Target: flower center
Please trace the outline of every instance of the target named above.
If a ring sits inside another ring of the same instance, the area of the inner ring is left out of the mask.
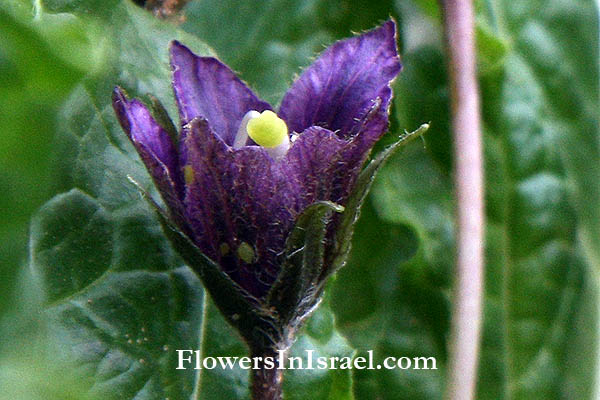
[[[288,136],[288,131],[287,126],[284,121],[277,116],[273,111],[265,110],[256,117],[249,120],[246,128],[249,136],[259,145],[268,148],[273,148],[278,146],[283,143]]]
[[[266,110],[261,113],[255,110],[251,110],[245,114],[242,120],[233,144],[233,149],[239,149],[245,146],[249,136],[256,144],[263,147],[274,159],[279,159],[286,153],[290,146],[287,124],[272,111]]]

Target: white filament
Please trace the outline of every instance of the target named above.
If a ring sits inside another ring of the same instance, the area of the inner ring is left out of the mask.
[[[271,157],[275,160],[277,160],[284,156],[287,152],[290,146],[290,143],[289,136],[286,135],[283,140],[282,143],[275,147],[271,148],[263,147]]]
[[[234,140],[233,147],[235,149],[239,149],[245,146],[249,138],[247,130],[247,125],[250,120],[259,116],[260,116],[259,111],[251,110],[245,114],[238,129],[237,133]]]

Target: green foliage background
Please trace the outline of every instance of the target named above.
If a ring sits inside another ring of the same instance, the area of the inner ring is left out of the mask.
[[[185,23],[162,22],[125,0],[10,0],[0,3],[0,281],[0,399],[188,399],[241,399],[247,397],[246,371],[204,371],[202,376],[174,370],[175,348],[201,348],[206,355],[244,355],[245,349],[205,296],[198,281],[166,243],[156,219],[125,178],[128,173],[151,189],[147,174],[117,124],[109,104],[111,88],[118,83],[137,96],[154,93],[175,116],[168,71],[167,44],[177,38],[201,54],[215,54],[231,66],[264,98],[276,104],[294,77],[327,43],[373,27],[391,15],[397,20],[404,69],[396,84],[390,137],[432,121],[424,142],[415,143],[391,160],[377,178],[356,231],[351,261],[330,286],[324,306],[312,317],[292,352],[310,348],[323,355],[361,355],[371,348],[378,359],[388,356],[436,356],[438,370],[376,371],[288,371],[285,388],[287,399],[441,399],[444,385],[453,267],[454,228],[449,100],[439,9],[434,1],[301,0],[195,0],[185,6]],[[594,1],[482,0],[476,2],[479,75],[483,99],[486,166],[487,253],[485,319],[478,389],[478,399],[592,399],[597,394],[600,247],[600,138],[598,130],[598,11]]]

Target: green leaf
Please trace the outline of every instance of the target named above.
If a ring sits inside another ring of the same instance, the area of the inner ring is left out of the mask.
[[[62,375],[57,371],[51,371],[45,368],[36,368],[40,363],[53,362],[57,360],[42,358],[39,353],[37,355],[26,359],[22,354],[12,357],[3,357],[3,361],[0,367],[0,382],[3,390],[2,395],[4,399],[25,400],[45,400],[49,399],[58,400],[76,400],[84,398],[85,392],[81,387],[81,383],[74,380],[65,380],[64,374]]]
[[[0,146],[0,225],[0,290],[4,295],[0,303],[0,315],[4,314],[11,304],[13,289],[19,269],[26,263],[28,226],[32,213],[56,192],[55,174],[51,166],[52,133],[55,128],[54,116],[59,106],[73,86],[75,81],[82,76],[85,65],[78,63],[76,55],[69,61],[58,55],[56,49],[47,43],[55,40],[70,41],[73,51],[85,46],[84,28],[80,25],[61,18],[44,20],[45,24],[31,23],[31,5],[22,1],[12,0],[0,3],[0,73],[2,80],[0,87]]]
[[[586,329],[571,329],[576,318],[594,320],[594,316],[582,314],[584,287],[598,287],[589,282],[581,284],[592,277],[580,261],[580,247],[576,232],[583,228],[583,220],[574,217],[584,211],[568,198],[570,189],[565,171],[569,166],[562,153],[566,148],[565,141],[597,135],[597,123],[590,123],[590,118],[597,119],[597,112],[591,108],[597,106],[598,72],[596,67],[598,47],[597,6],[591,1],[575,3],[556,1],[549,4],[538,2],[523,2],[516,7],[514,2],[494,2],[498,25],[504,28],[501,33],[514,44],[507,59],[499,98],[503,119],[498,126],[505,185],[503,198],[498,199],[505,205],[502,220],[504,224],[502,247],[504,258],[496,257],[498,271],[502,260],[505,287],[500,292],[505,304],[504,316],[507,333],[504,344],[507,357],[505,368],[507,379],[505,386],[508,398],[558,398],[568,395],[564,385],[577,373],[587,376],[588,372],[570,368],[568,359],[576,359],[584,365],[593,353],[583,347],[566,352],[565,348],[580,335],[587,335]],[[594,380],[587,380],[587,384],[577,389],[588,397]],[[589,183],[580,181],[578,190],[589,191]],[[586,43],[590,52],[579,48],[580,43]],[[571,81],[574,73],[578,77],[576,85]],[[550,62],[551,58],[560,59],[560,63]],[[591,171],[591,164],[580,171]]]
[[[543,117],[548,121],[544,131],[555,135],[557,148],[564,169],[565,189],[576,216],[573,235],[577,238],[577,256],[584,264],[584,271],[575,300],[576,314],[570,317],[573,322],[567,332],[569,346],[565,351],[566,372],[561,393],[568,393],[577,398],[597,398],[600,390],[600,330],[598,322],[599,309],[600,233],[600,148],[599,143],[600,135],[598,111],[599,106],[600,78],[597,66],[599,54],[599,42],[598,3],[591,1],[578,2],[576,6],[568,2],[556,0],[546,12],[538,15],[523,28],[511,27],[516,36],[518,31],[520,51],[540,85],[545,105]],[[548,57],[559,57],[560,63],[552,63]]]
[[[327,270],[323,271],[322,278],[323,283],[327,277],[334,273],[345,264],[351,249],[352,238],[355,224],[359,217],[361,208],[369,191],[377,173],[386,161],[399,149],[425,133],[429,128],[429,124],[422,124],[418,129],[413,132],[404,134],[393,144],[382,151],[372,160],[367,165],[361,172],[355,184],[353,191],[349,196],[345,210],[341,218],[340,225],[336,232],[335,237],[334,249],[331,254],[332,259],[328,260],[327,265],[332,266]]]
[[[508,397],[556,398],[562,390],[560,383],[565,371],[560,369],[564,361],[564,347],[568,341],[566,330],[576,306],[573,293],[579,292],[577,281],[581,280],[582,269],[575,259],[576,241],[572,233],[576,226],[572,209],[568,202],[563,170],[557,150],[557,130],[543,120],[548,111],[539,82],[521,55],[515,54],[508,57],[503,90],[501,95],[504,117],[498,142],[499,158],[497,168],[501,172],[504,193],[496,199],[503,206],[497,215],[490,216],[490,222],[499,229],[497,239],[490,235],[490,243],[497,245],[489,250],[501,256],[491,258],[490,267],[502,277],[503,285],[492,285],[490,301],[503,303],[504,310],[495,315],[507,327],[503,345],[507,360],[504,364],[506,379],[505,383]]]
[[[117,122],[110,104],[110,91],[119,83],[139,95],[149,91],[174,108],[169,85],[167,46],[170,39],[180,39],[207,55],[206,47],[196,39],[123,1],[111,7],[109,21],[103,22],[88,14],[86,8],[75,7],[73,18],[104,25],[102,41],[105,45],[101,60],[95,68],[73,92],[61,115],[61,156],[64,185],[79,187],[52,200],[38,214],[32,227],[31,242],[31,265],[42,284],[46,299],[46,320],[55,350],[71,368],[64,372],[65,377],[75,376],[89,396],[102,399],[149,398],[189,398],[196,386],[196,370],[177,371],[177,349],[196,349],[203,334],[204,294],[198,277],[183,265],[165,238],[159,222],[126,178],[130,174],[147,187],[152,187],[148,175]]]
[[[104,1],[98,0],[43,0],[42,5],[48,12],[55,13],[92,14],[98,16],[110,16],[114,10],[122,2],[119,0],[108,0]]]
[[[597,307],[590,306],[590,298],[598,288],[584,263],[594,265],[594,257],[584,257],[581,248],[597,249],[593,226],[597,212],[597,108],[597,9],[592,2],[501,2],[479,2],[477,22],[487,37],[479,37],[480,83],[483,97],[487,190],[487,253],[485,316],[478,391],[478,399],[552,398],[573,397],[572,388],[585,399],[591,396],[594,352],[585,347],[596,340],[586,324],[597,326]],[[341,327],[354,346],[383,347],[390,354],[396,348],[413,355],[428,351],[444,363],[449,320],[448,293],[451,288],[454,250],[451,156],[447,114],[448,96],[442,43],[410,35],[424,26],[409,7],[402,7],[405,39],[404,70],[396,85],[396,114],[401,126],[429,119],[432,126],[424,147],[410,146],[383,168],[373,187],[373,214],[363,224],[381,224],[376,233],[357,234],[356,249],[371,236],[392,229],[411,230],[419,239],[419,250],[407,263],[389,256],[378,259],[375,250],[357,250],[336,284],[333,310],[340,316]],[[357,397],[381,393],[381,398],[442,398],[443,375],[433,379],[422,374],[412,376],[363,372],[354,374]],[[380,338],[367,329],[365,335],[352,335],[357,329],[392,320]],[[374,299],[360,298],[360,293],[372,293],[382,287],[393,293],[386,308],[377,299],[386,295],[373,295]],[[400,252],[405,247],[405,238],[390,238]],[[372,281],[354,271],[376,271]],[[351,296],[356,305],[349,308],[346,297]],[[410,342],[416,325],[419,339]],[[433,343],[429,350],[422,345],[428,339]],[[390,276],[380,272],[390,269]]]
[[[478,55],[478,63],[480,74],[484,75],[502,67],[508,52],[508,44],[499,37],[495,35],[493,31],[483,23],[479,22],[476,26],[476,36]]]
[[[448,299],[440,286],[447,283],[451,262],[452,204],[450,200],[450,185],[424,152],[422,143],[417,141],[406,146],[400,154],[392,155],[388,163],[384,165],[373,184],[371,201],[367,200],[356,228],[353,250],[347,266],[340,270],[334,289],[333,308],[338,316],[340,328],[363,357],[368,350],[373,350],[376,362],[381,363],[385,357],[436,357],[438,369],[425,371],[375,370],[354,371],[354,385],[357,398],[379,397],[389,399],[433,399],[441,397],[446,357],[445,340],[449,317]],[[429,134],[424,136],[427,144],[433,139],[437,127],[433,123]]]
[[[31,265],[46,289],[46,312],[58,355],[62,354],[65,362],[72,365],[93,398],[120,399],[138,396],[153,398],[157,396],[180,398],[192,392],[195,379],[193,371],[183,373],[176,370],[176,349],[195,348],[198,342],[203,302],[203,294],[197,277],[186,267],[171,269],[174,259],[157,230],[156,221],[147,218],[147,209],[133,208],[124,213],[107,211],[94,199],[78,190],[73,190],[68,193],[58,196],[41,209],[32,225],[32,254]],[[138,252],[134,266],[128,262],[131,250]],[[153,270],[153,265],[159,264],[160,270]]]
[[[352,345],[358,350],[357,356],[368,357],[368,351],[372,351],[375,364],[381,364],[386,357],[436,357],[436,369],[422,370],[353,370],[354,390],[357,399],[379,398],[390,399],[439,399],[443,383],[445,358],[444,339],[448,309],[447,299],[432,284],[416,277],[414,270],[424,261],[409,261],[415,266],[407,266],[407,261],[423,258],[417,253],[418,240],[415,232],[406,226],[383,221],[376,216],[372,204],[367,201],[355,232],[356,240],[348,265],[339,272],[333,290],[332,307],[337,316],[337,324]]]
[[[31,233],[31,261],[44,284],[47,301],[51,303],[74,295],[101,277],[110,268],[113,250],[113,229],[111,215],[93,199],[78,191],[74,191],[57,197],[51,202],[46,204],[32,224]]]

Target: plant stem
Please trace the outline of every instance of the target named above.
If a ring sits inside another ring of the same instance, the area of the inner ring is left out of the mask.
[[[449,65],[452,99],[452,126],[454,138],[455,176],[457,203],[457,273],[450,342],[450,354],[446,393],[446,400],[470,400],[474,398],[476,383],[483,291],[483,253],[484,231],[483,182],[483,164],[478,87],[476,73],[473,3],[469,0],[443,0],[445,32],[449,57]]]
[[[267,357],[271,357],[274,361],[274,368],[266,368],[265,363],[261,363],[261,369],[251,369],[251,395],[253,400],[281,400],[283,393],[283,374],[284,370],[278,367],[283,367],[279,362],[281,357],[276,346],[265,349],[261,349],[252,351],[251,358],[261,357],[263,361]],[[283,359],[287,361],[287,350],[283,355]]]

